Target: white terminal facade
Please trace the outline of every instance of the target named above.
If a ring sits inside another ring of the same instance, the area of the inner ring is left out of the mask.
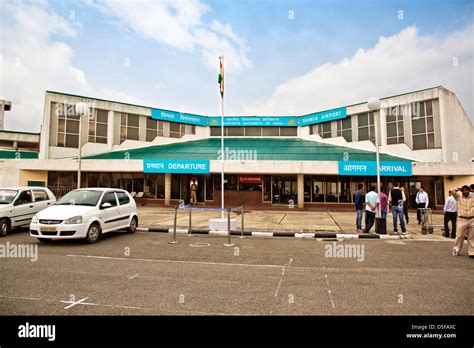
[[[380,117],[381,160],[388,170],[382,174],[382,189],[389,190],[397,180],[410,191],[410,205],[419,186],[423,184],[430,197],[430,206],[439,209],[444,203],[449,189],[474,182],[474,127],[455,94],[442,86],[382,98],[381,112],[369,112],[366,102],[299,116],[245,116],[225,117],[225,185],[226,205],[262,208],[281,207],[307,208],[316,207],[350,207],[358,183],[363,183],[365,191],[376,182],[374,168],[370,166],[375,162],[375,118]],[[210,117],[57,92],[46,91],[41,135],[24,133],[26,137],[40,136],[38,158],[29,158],[12,145],[0,149],[0,186],[39,185],[48,186],[58,197],[77,187],[78,147],[82,144],[82,187],[124,187],[145,204],[173,205],[182,200],[188,202],[190,198],[190,182],[196,182],[198,204],[220,207],[220,117]],[[80,117],[74,112],[77,103],[89,104],[90,115]],[[0,138],[20,138],[22,133],[0,132]]]

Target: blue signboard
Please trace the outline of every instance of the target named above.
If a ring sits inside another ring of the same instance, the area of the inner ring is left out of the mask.
[[[144,173],[172,173],[195,174],[206,174],[210,173],[210,160],[143,160],[143,169]]]
[[[340,108],[318,112],[299,117],[299,126],[305,126],[320,123],[326,122],[334,120],[341,119],[346,117],[346,107]]]
[[[232,117],[228,116],[224,118],[224,126],[234,126],[238,127],[249,126],[261,126],[266,127],[270,126],[287,127],[294,127],[298,126],[298,117],[280,116],[240,116]],[[221,117],[209,117],[209,126],[221,126]]]
[[[341,175],[364,176],[376,176],[376,161],[338,161],[338,174]],[[380,163],[380,176],[412,176],[412,167],[411,162],[394,162],[384,161]]]
[[[192,114],[182,113],[179,112],[160,109],[152,109],[152,119],[167,121],[174,122],[189,124],[201,126],[207,126],[208,122],[207,117]]]

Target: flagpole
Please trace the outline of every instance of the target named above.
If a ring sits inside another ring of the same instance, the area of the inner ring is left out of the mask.
[[[222,107],[221,114],[221,210],[221,219],[224,220],[224,205],[225,207],[224,200],[224,100],[223,93],[221,93],[221,109]],[[224,56],[220,56],[219,59],[220,58],[222,66],[222,73],[224,70]],[[221,77],[224,78],[224,76]]]

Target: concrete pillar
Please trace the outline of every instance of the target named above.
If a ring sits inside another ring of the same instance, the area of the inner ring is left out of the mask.
[[[171,205],[171,174],[167,173],[165,175],[165,205]]]
[[[113,149],[115,132],[114,130],[115,128],[115,118],[114,111],[110,110],[109,112],[108,110],[108,117],[107,124],[108,122],[107,129],[107,141],[108,149],[111,150]]]
[[[298,200],[298,208],[304,208],[304,174],[298,174],[297,176]]]

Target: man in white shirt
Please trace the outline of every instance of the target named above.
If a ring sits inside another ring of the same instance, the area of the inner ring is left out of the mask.
[[[362,231],[365,233],[369,233],[370,230],[374,224],[375,220],[376,212],[376,210],[380,202],[379,201],[379,197],[377,193],[375,191],[375,187],[371,186],[370,190],[371,191],[366,194],[365,199],[366,206],[365,217],[365,229]]]
[[[448,224],[450,220],[452,227],[451,234],[451,238],[454,239],[456,235],[456,231],[457,209],[457,204],[456,200],[453,195],[456,191],[450,190],[448,199],[446,201],[444,208],[444,231],[443,236],[449,239],[450,233]]]
[[[421,222],[421,208],[428,208],[429,203],[429,199],[428,195],[425,191],[424,186],[420,186],[419,191],[416,196],[417,212],[417,216],[418,224],[422,223]]]

